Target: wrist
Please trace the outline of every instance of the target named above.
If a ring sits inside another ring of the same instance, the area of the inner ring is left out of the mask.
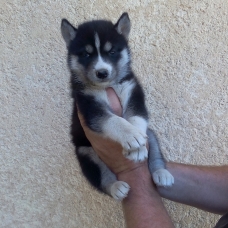
[[[131,197],[139,197],[142,199],[147,198],[144,196],[150,196],[154,194],[158,195],[157,191],[152,179],[150,172],[149,173],[147,162],[143,162],[145,163],[140,163],[132,168],[132,169],[119,173],[117,175],[118,180],[124,181],[128,183],[130,185],[131,189],[129,192],[128,198]]]

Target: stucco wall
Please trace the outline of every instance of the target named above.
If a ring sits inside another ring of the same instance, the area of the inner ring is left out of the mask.
[[[70,139],[69,132],[71,109],[71,101],[69,91],[69,77],[65,59],[66,55],[65,44],[60,34],[60,24],[62,16],[68,18],[72,23],[76,24],[88,19],[107,18],[116,21],[125,10],[129,13],[132,23],[130,39],[134,69],[144,85],[151,117],[150,123],[158,134],[163,152],[169,160],[194,164],[227,164],[228,156],[228,81],[227,76],[228,56],[228,3],[224,0],[215,1],[211,0],[133,0],[129,1],[117,0],[64,1],[58,0],[52,1],[0,0],[0,9],[0,136],[0,227],[80,227],[96,227],[111,228],[124,226],[123,217],[120,204],[93,191],[81,175]],[[218,216],[168,201],[164,201],[176,227],[212,227]]]

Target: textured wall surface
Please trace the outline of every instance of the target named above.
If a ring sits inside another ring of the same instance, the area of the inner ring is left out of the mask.
[[[66,55],[65,44],[60,33],[61,18],[66,17],[75,25],[87,19],[108,18],[115,22],[124,11],[128,11],[132,22],[130,41],[135,73],[139,76],[146,91],[147,101],[151,116],[151,124],[158,134],[163,152],[169,160],[186,163],[209,165],[227,164],[228,158],[228,51],[228,3],[224,0],[133,0],[129,1],[117,0],[71,0],[67,1],[59,0],[48,1],[26,0],[0,0],[0,7],[0,157],[0,227],[60,227],[110,228],[124,227],[121,205],[91,189],[82,176],[74,155],[74,150],[70,140],[69,132],[71,109],[71,102],[69,90],[69,76],[66,65]],[[164,201],[176,227],[193,227],[208,228],[213,226],[218,216],[169,201]]]

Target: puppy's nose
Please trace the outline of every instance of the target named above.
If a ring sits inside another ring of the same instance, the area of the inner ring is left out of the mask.
[[[108,71],[105,69],[101,69],[96,71],[96,75],[99,79],[103,79],[107,78],[108,74]]]

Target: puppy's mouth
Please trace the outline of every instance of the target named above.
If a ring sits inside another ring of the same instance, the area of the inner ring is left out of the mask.
[[[113,83],[112,84],[112,79],[110,78],[103,78],[105,79],[98,78],[94,79],[96,80],[91,81],[91,84],[96,87],[106,88],[112,85]]]

